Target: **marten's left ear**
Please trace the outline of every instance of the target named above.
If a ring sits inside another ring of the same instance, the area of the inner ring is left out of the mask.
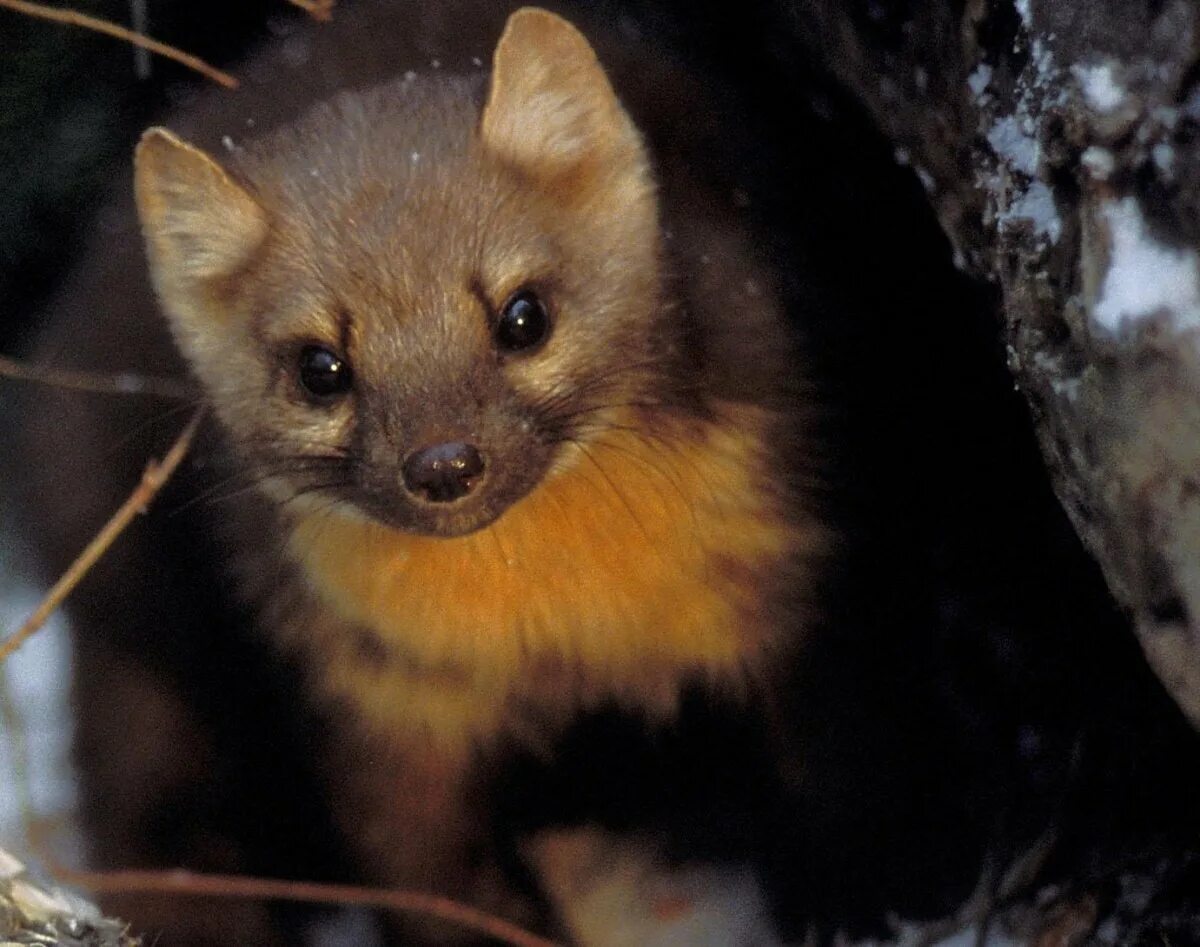
[[[631,161],[641,165],[644,161],[640,137],[617,98],[591,46],[576,28],[560,17],[538,8],[521,8],[510,16],[495,51],[488,99],[482,115],[481,136],[486,147],[499,158],[539,175],[568,173],[592,162],[612,168]]]

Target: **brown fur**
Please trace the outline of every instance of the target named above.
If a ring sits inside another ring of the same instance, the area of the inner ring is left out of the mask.
[[[807,414],[790,373],[796,356],[772,279],[728,205],[667,154],[651,156],[586,40],[566,22],[540,10],[514,13],[497,47],[491,79],[418,77],[338,98],[219,161],[163,129],[146,133],[136,153],[136,192],[154,283],[177,345],[211,401],[221,430],[208,445],[257,490],[203,514],[221,540],[235,603],[302,668],[314,712],[335,722],[318,764],[334,816],[366,878],[447,891],[525,918],[479,851],[485,818],[476,808],[481,762],[506,740],[547,747],[578,711],[614,702],[655,722],[670,721],[685,686],[698,683],[741,701],[766,692],[805,632],[814,567],[826,544],[806,495]],[[471,438],[487,457],[487,477],[476,493],[443,509],[415,503],[402,489],[398,464],[415,446]],[[536,352],[498,354],[489,329],[506,297],[532,286],[550,307],[553,333]],[[334,403],[313,405],[296,382],[296,355],[306,343],[335,348],[353,368],[354,390]]]

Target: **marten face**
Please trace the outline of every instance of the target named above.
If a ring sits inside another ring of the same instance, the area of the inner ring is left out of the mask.
[[[379,116],[394,95],[414,94],[402,86],[335,104],[321,122],[334,113],[348,140],[369,134],[369,125],[403,122],[405,140],[357,146],[353,161],[317,168],[321,186],[295,179],[269,199],[286,210],[256,264],[239,281],[259,363],[245,397],[262,399],[239,443],[263,472],[280,471],[271,484],[280,497],[303,508],[333,500],[392,526],[429,534],[458,535],[486,525],[562,466],[587,462],[588,441],[629,414],[625,407],[660,400],[666,339],[659,324],[658,266],[652,194],[645,187],[636,192],[640,207],[568,200],[498,161],[471,132],[472,114],[464,107],[459,128],[420,128],[425,116]],[[387,178],[357,174],[362,165],[389,170]],[[292,151],[287,168],[310,169]]]
[[[364,516],[406,531],[452,537],[482,528],[567,466],[591,463],[589,445],[676,396],[677,331],[660,298],[657,211],[643,147],[584,39],[564,21],[538,10],[514,15],[498,47],[485,105],[482,81],[406,81],[337,99],[234,159],[233,177],[204,154],[161,131],[148,133],[138,151],[138,198],[157,288],[178,342],[205,387],[235,446],[269,493],[287,509]]]

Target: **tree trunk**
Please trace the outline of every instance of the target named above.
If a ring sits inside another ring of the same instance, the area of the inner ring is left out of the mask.
[[[810,46],[810,55],[857,96],[925,187],[962,269],[999,284],[1011,371],[1029,403],[1057,493],[1119,600],[1129,608],[1149,662],[1195,726],[1200,723],[1200,254],[1200,8],[1191,0],[977,0],[897,4],[799,0],[791,7],[788,31]]]

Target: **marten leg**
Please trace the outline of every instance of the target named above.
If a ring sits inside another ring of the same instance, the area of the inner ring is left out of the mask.
[[[357,860],[371,883],[422,891],[460,900],[511,922],[537,929],[541,919],[536,905],[510,885],[500,867],[493,844],[491,820],[469,756],[442,752],[427,746],[400,747],[358,734],[330,741],[338,749],[330,758],[329,778],[337,823],[355,846]],[[461,927],[409,916],[395,923],[398,943],[467,944],[485,941]]]

